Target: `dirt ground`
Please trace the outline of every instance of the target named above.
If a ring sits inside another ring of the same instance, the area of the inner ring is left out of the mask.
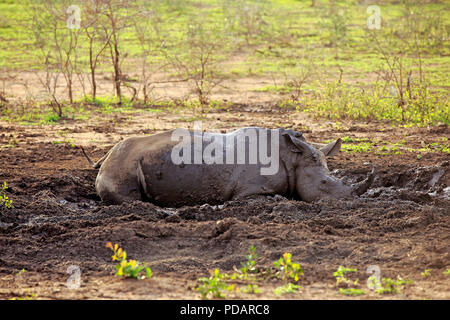
[[[32,297],[41,299],[199,299],[197,279],[208,274],[208,270],[219,267],[222,272],[231,272],[244,261],[250,244],[257,247],[259,269],[269,268],[285,252],[291,252],[294,260],[300,262],[305,274],[300,280],[301,289],[297,292],[279,297],[272,290],[283,283],[279,280],[267,277],[257,283],[262,292],[256,295],[239,292],[226,293],[228,298],[247,299],[338,299],[352,298],[338,293],[332,273],[340,266],[357,268],[360,287],[367,293],[357,299],[450,299],[450,276],[442,273],[450,267],[450,167],[448,154],[440,152],[423,153],[419,160],[416,153],[403,150],[401,154],[382,155],[374,153],[340,153],[328,162],[331,172],[352,182],[359,181],[371,170],[371,163],[377,167],[377,178],[371,189],[358,199],[304,203],[279,196],[228,202],[219,207],[206,205],[175,209],[158,207],[148,203],[138,202],[107,206],[96,196],[94,184],[97,171],[90,168],[79,150],[68,143],[57,143],[53,141],[67,139],[84,146],[93,158],[98,159],[115,143],[127,136],[154,133],[177,127],[192,127],[192,123],[183,121],[183,114],[170,112],[156,113],[147,112],[134,115],[103,115],[88,121],[67,120],[52,126],[22,126],[0,122],[0,146],[8,143],[14,134],[18,147],[0,149],[0,182],[7,181],[14,209],[0,211],[0,299]],[[345,136],[383,140],[393,143],[404,140],[407,148],[420,148],[450,134],[447,126],[427,128],[396,128],[378,123],[360,123],[342,122],[338,127],[330,121],[314,120],[292,110],[280,109],[267,104],[234,105],[229,111],[213,111],[204,122],[204,129],[228,130],[243,126],[284,127],[304,132],[307,140],[315,142]],[[127,252],[129,257],[147,263],[153,269],[153,278],[144,280],[122,279],[115,277],[110,250],[104,247],[107,241],[120,244]],[[414,281],[396,295],[379,295],[366,288],[367,268],[371,265],[379,266],[382,277],[410,279]],[[81,288],[72,290],[67,287],[67,267],[77,265],[81,271]],[[429,277],[420,275],[426,269],[432,269]]]

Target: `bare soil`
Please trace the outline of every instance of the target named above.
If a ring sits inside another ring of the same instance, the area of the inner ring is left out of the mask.
[[[450,267],[450,196],[449,192],[450,170],[448,154],[440,152],[422,153],[420,160],[416,153],[403,150],[401,154],[382,155],[374,153],[340,153],[327,163],[335,175],[353,182],[362,180],[375,164],[378,174],[373,187],[359,199],[326,201],[307,203],[277,196],[228,202],[221,207],[206,205],[175,209],[158,207],[150,203],[136,202],[110,206],[103,204],[96,194],[94,184],[97,171],[90,168],[79,150],[67,143],[57,144],[53,141],[67,139],[84,145],[93,158],[99,158],[115,143],[126,136],[149,134],[177,127],[190,127],[193,123],[183,121],[182,114],[170,112],[156,113],[147,112],[134,115],[102,115],[85,122],[68,120],[53,126],[22,126],[0,122],[0,145],[6,145],[14,135],[18,147],[0,149],[0,182],[7,181],[9,187],[7,194],[13,201],[14,208],[0,210],[0,299],[21,298],[35,294],[37,299],[196,299],[201,297],[194,289],[198,284],[197,279],[208,274],[208,270],[219,268],[223,272],[233,272],[233,265],[239,268],[250,245],[257,247],[259,269],[269,268],[285,252],[291,252],[294,260],[301,263],[305,275],[300,280],[302,289],[295,293],[277,297],[272,290],[283,282],[267,276],[257,283],[262,292],[256,295],[240,292],[226,293],[227,297],[242,299],[340,299],[348,297],[338,293],[333,273],[340,265],[358,269],[357,277],[366,294],[357,298],[368,299],[450,299],[450,276],[442,273]],[[380,123],[354,123],[343,121],[338,127],[331,121],[313,120],[300,113],[265,104],[234,105],[229,111],[214,111],[204,120],[204,129],[226,130],[244,126],[286,127],[305,132],[306,140],[318,142],[342,136],[376,138],[393,143],[405,140],[405,147],[418,148],[449,136],[448,127],[418,128],[396,128]],[[111,251],[104,247],[107,241],[120,244],[127,252],[129,257],[147,263],[153,269],[153,277],[148,280],[121,279],[114,276],[114,264],[111,260]],[[379,265],[382,277],[410,279],[414,281],[396,295],[379,295],[366,288],[367,267],[371,265]],[[67,288],[67,267],[77,265],[81,270],[81,288],[74,290]],[[420,276],[425,269],[432,269],[429,277]]]

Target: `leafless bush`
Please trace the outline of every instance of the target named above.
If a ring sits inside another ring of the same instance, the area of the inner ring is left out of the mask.
[[[256,39],[263,34],[269,25],[265,18],[265,13],[271,5],[265,0],[261,0],[257,1],[253,0],[223,0],[223,10],[224,10],[228,29],[234,30],[239,35],[243,35],[248,46]]]
[[[156,72],[166,67],[168,63],[160,63],[159,65],[155,65],[154,61],[151,61],[151,58],[160,53],[165,43],[160,33],[160,27],[161,19],[156,9],[152,9],[148,7],[148,4],[144,3],[138,8],[140,13],[137,19],[134,20],[134,27],[137,39],[139,43],[141,51],[141,72],[140,72],[138,92],[142,91],[144,103],[147,104],[149,100],[150,94],[153,88],[152,75]]]
[[[348,38],[348,28],[347,24],[350,19],[350,11],[346,7],[341,5],[335,0],[331,0],[327,6],[325,11],[323,11],[321,20],[320,24],[325,31],[324,35],[327,40],[330,47],[334,47],[335,51],[335,59],[339,59],[338,58],[339,49],[343,47],[347,44]]]
[[[82,27],[87,39],[88,47],[87,49],[89,58],[89,69],[92,99],[95,99],[97,95],[97,83],[96,74],[98,66],[104,53],[110,42],[112,35],[108,28],[104,28],[101,26],[106,24],[105,17],[106,7],[104,1],[83,0],[84,16]]]
[[[122,70],[122,66],[127,54],[122,52],[121,44],[123,39],[122,38],[124,31],[132,26],[132,22],[136,17],[135,10],[133,10],[134,1],[128,0],[103,0],[105,18],[102,27],[104,35],[109,35],[106,37],[107,41],[107,47],[109,50],[109,54],[113,68],[113,80],[115,91],[115,93],[119,100],[119,104],[121,104],[122,98],[122,93],[121,89],[124,79]]]
[[[62,104],[57,97],[56,92],[57,85],[59,77],[61,74],[58,69],[51,65],[49,57],[51,53],[47,52],[45,58],[45,75],[43,76],[37,72],[34,72],[38,80],[44,88],[47,94],[50,99],[50,104],[54,112],[60,117],[62,116],[63,112],[62,108]],[[42,54],[46,54],[43,50]]]
[[[65,81],[67,90],[67,96],[70,103],[73,103],[74,97],[73,87],[74,85],[74,76],[77,68],[79,49],[80,29],[75,27],[73,28],[68,27],[68,23],[72,13],[68,10],[71,6],[71,1],[67,0],[58,1],[44,0],[39,2],[29,1],[26,7],[30,13],[29,30],[32,30],[35,51],[38,53],[38,62],[45,70],[45,76],[36,73],[40,82],[43,86],[50,97],[52,107],[56,113],[60,116],[62,115],[62,106],[56,95],[56,88],[59,77],[62,75]]]
[[[309,49],[306,49],[294,71],[289,74],[285,74],[285,86],[289,89],[290,95],[290,99],[297,103],[303,94],[304,85],[308,82],[312,80],[317,70],[317,66],[315,62],[315,57],[308,53]]]
[[[196,111],[202,113],[206,112],[210,104],[210,97],[213,89],[222,83],[224,79],[221,69],[221,64],[225,59],[229,51],[225,37],[225,33],[220,31],[221,26],[216,25],[208,27],[198,20],[192,20],[187,29],[184,41],[180,46],[184,50],[175,55],[171,55],[166,51],[165,53],[168,60],[177,71],[179,76],[183,79],[187,80],[193,91],[197,95],[199,106]]]
[[[390,90],[390,94],[396,99],[398,108],[401,108],[403,122],[408,121],[406,114],[415,114],[423,125],[431,117],[431,112],[439,106],[441,102],[438,101],[438,95],[430,95],[430,84],[422,67],[422,58],[419,46],[411,47],[411,51],[403,52],[395,52],[391,47],[386,45],[381,42],[376,33],[372,33],[372,41],[380,55],[384,65],[378,73],[384,84],[384,91]]]

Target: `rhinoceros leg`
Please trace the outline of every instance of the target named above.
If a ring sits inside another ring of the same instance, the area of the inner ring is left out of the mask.
[[[269,177],[265,177],[260,175],[258,175],[252,179],[244,181],[246,182],[236,184],[233,191],[231,199],[234,200],[242,199],[250,197],[261,196],[273,195],[284,191],[285,187],[281,182],[276,180]]]
[[[109,204],[120,204],[124,202],[131,202],[137,200],[142,200],[142,194],[138,180],[138,177],[135,175],[131,176],[125,181],[117,181],[114,177],[110,177],[107,175],[102,175],[100,179],[98,176],[96,183],[96,189],[101,199],[105,202]]]

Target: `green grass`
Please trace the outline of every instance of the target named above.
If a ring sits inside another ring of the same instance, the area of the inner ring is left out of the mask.
[[[353,296],[357,296],[365,294],[365,291],[361,289],[351,288],[339,288],[338,292],[345,295]]]
[[[356,152],[362,153],[371,151],[372,147],[372,143],[368,142],[363,142],[365,143],[355,144],[343,144],[341,147],[341,149],[345,152],[349,153]]]
[[[76,148],[76,146],[73,140],[67,139],[63,140],[55,140],[51,142],[52,144],[57,145],[67,145],[71,147],[72,148]]]
[[[294,293],[298,291],[301,287],[298,285],[293,284],[291,283],[287,283],[287,284],[280,286],[274,289],[274,293],[277,295],[281,295],[285,294]]]
[[[397,279],[387,278],[382,278],[382,286],[378,289],[376,291],[377,293],[382,295],[387,294],[400,294],[403,287],[412,283],[412,280],[404,280],[399,277]]]
[[[440,153],[450,153],[450,146],[449,139],[446,137],[437,138],[437,140],[421,148],[415,148],[407,147],[406,141],[402,140],[399,142],[393,143],[386,141],[382,141],[375,139],[373,141],[367,138],[360,138],[344,136],[342,139],[343,143],[341,147],[342,150],[347,153],[364,153],[369,152],[383,155],[402,154],[403,152],[418,153],[426,152],[427,153],[433,152]],[[326,140],[322,143],[328,143],[332,140]],[[420,154],[418,158],[420,159]]]
[[[157,0],[157,5],[147,4],[157,18],[154,23],[161,32],[157,35],[150,31],[148,35],[156,46],[158,37],[164,39],[164,50],[156,49],[147,57],[152,69],[160,68],[168,74],[176,74],[175,70],[165,66],[165,55],[188,59],[190,52],[186,48],[185,43],[190,25],[200,22],[206,30],[211,30],[213,38],[224,37],[222,48],[215,58],[224,60],[220,70],[225,78],[231,79],[250,76],[277,80],[276,84],[266,85],[256,90],[276,93],[284,97],[283,106],[293,105],[298,111],[307,112],[315,116],[336,119],[357,119],[383,121],[420,126],[431,124],[449,123],[448,91],[450,87],[450,43],[438,39],[449,39],[450,11],[445,2],[417,1],[411,8],[421,20],[417,32],[423,72],[428,84],[429,92],[424,99],[419,99],[417,51],[405,49],[405,44],[395,36],[404,34],[408,41],[414,38],[411,30],[405,27],[406,16],[402,1],[384,1],[379,4],[382,15],[382,29],[375,33],[391,58],[402,52],[406,69],[412,71],[412,97],[408,98],[406,111],[399,107],[396,98],[390,94],[390,85],[380,78],[380,70],[387,67],[366,29],[367,6],[353,1],[337,1],[335,10],[330,1],[317,1],[316,6],[311,8],[311,1],[283,0],[229,0],[225,6],[222,0],[184,1]],[[28,20],[30,12],[24,1],[14,0],[0,0],[0,70],[43,70],[43,64],[29,28],[24,22]],[[121,36],[122,41],[119,48],[122,53],[124,73],[138,70],[143,52],[133,28],[126,28]],[[88,103],[97,104],[105,114],[130,112],[131,104],[125,100],[119,108],[114,101],[100,97]],[[289,96],[295,88],[284,83],[283,79],[298,79],[300,73],[309,67],[311,75],[303,85],[299,99],[292,100]],[[79,67],[83,73],[88,71],[87,41],[83,33],[79,42]],[[22,123],[34,123],[51,124],[58,120],[49,116],[34,118],[14,119]],[[104,56],[97,72],[111,72],[112,68],[108,59]],[[253,13],[252,19],[246,16],[245,6]],[[334,24],[341,24],[342,30],[337,32],[333,28]]]

